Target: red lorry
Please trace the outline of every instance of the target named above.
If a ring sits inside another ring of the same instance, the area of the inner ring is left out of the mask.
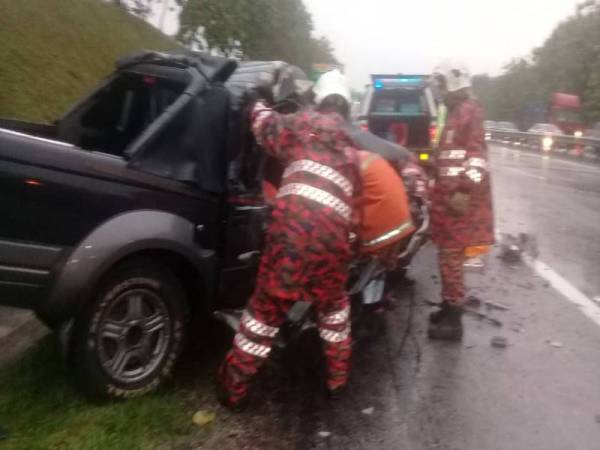
[[[547,122],[558,126],[564,134],[571,135],[578,134],[582,132],[584,128],[581,111],[581,102],[578,96],[570,94],[556,92],[552,94],[547,113]]]
[[[550,95],[549,101],[533,102],[527,103],[521,110],[517,118],[516,124],[521,131],[527,131],[533,126],[540,123],[553,124],[560,128],[563,133],[569,135],[575,135],[580,133],[584,130],[584,125],[581,112],[581,101],[577,95],[555,92]]]

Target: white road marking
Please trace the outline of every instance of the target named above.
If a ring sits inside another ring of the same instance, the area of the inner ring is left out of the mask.
[[[576,308],[600,327],[600,304],[589,298],[567,280],[542,261],[523,254],[522,257],[524,262],[536,273],[545,280],[566,299],[578,307]],[[495,233],[496,243],[501,242],[502,232],[496,228]]]
[[[600,306],[584,294],[563,277],[542,261],[524,255],[523,259],[527,265],[533,269],[537,274],[549,282],[553,288],[563,295],[563,297],[576,305],[581,312],[598,325],[600,326]]]

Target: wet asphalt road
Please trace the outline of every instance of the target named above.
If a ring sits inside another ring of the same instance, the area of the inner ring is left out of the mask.
[[[394,294],[395,309],[385,314],[383,331],[378,338],[356,342],[351,391],[347,397],[333,404],[324,400],[319,386],[319,365],[307,356],[312,348],[307,342],[293,355],[287,369],[270,368],[260,384],[259,395],[244,418],[248,448],[327,449],[449,449],[464,450],[521,449],[600,449],[600,327],[525,264],[507,264],[497,258],[497,251],[488,260],[485,272],[468,274],[470,292],[485,301],[490,300],[509,305],[510,311],[479,309],[502,322],[502,328],[470,316],[466,318],[466,334],[463,344],[432,343],[425,336],[428,301],[438,301],[439,281],[435,264],[435,251],[430,245],[421,252],[409,273],[416,283],[399,287]],[[600,168],[551,160],[494,147],[492,151],[497,225],[505,233],[529,232],[538,238],[541,259],[589,297],[600,295],[599,271],[600,255]],[[494,335],[508,338],[507,349],[492,348],[489,342]]]

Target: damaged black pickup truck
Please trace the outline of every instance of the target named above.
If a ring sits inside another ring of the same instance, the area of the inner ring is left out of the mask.
[[[0,303],[33,310],[44,323],[59,331],[71,369],[89,394],[112,397],[130,397],[153,390],[171,371],[189,329],[190,312],[205,314],[218,308],[241,306],[252,290],[257,267],[255,256],[261,248],[267,208],[261,197],[261,162],[247,155],[258,154],[246,123],[246,94],[266,79],[286,78],[281,74],[293,68],[281,63],[243,63],[201,55],[176,55],[142,52],[117,62],[117,70],[52,126],[0,119]]]

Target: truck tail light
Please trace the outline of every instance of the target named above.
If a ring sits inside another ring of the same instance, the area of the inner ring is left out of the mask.
[[[359,127],[364,131],[369,131],[368,122],[369,121],[364,120],[360,120],[358,123]]]

